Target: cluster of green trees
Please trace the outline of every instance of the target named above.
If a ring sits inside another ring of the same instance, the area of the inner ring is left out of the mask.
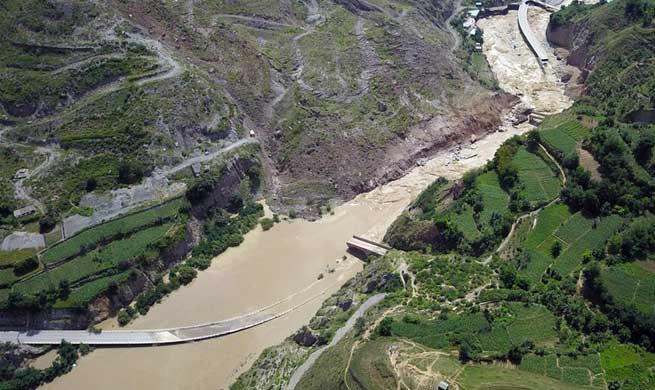
[[[136,312],[126,310],[119,312],[119,323],[125,325],[132,319],[137,312],[143,315],[147,313],[152,306],[159,302],[166,296],[180,287],[189,283],[197,277],[197,270],[204,270],[210,266],[212,258],[228,249],[239,245],[243,240],[243,235],[258,225],[259,219],[264,215],[262,206],[251,199],[247,199],[237,211],[236,215],[222,209],[215,209],[210,212],[204,224],[204,237],[200,244],[193,249],[191,257],[182,264],[170,269],[168,282],[164,281],[162,277],[157,278],[153,286],[138,296],[135,304]]]
[[[596,314],[596,318],[604,318],[608,325],[608,329],[612,330],[622,341],[630,341],[641,346],[650,351],[655,351],[655,315],[648,315],[637,309],[634,305],[615,302],[611,295],[604,286],[601,280],[601,271],[598,263],[590,263],[584,272],[586,293],[587,297],[597,302],[600,308],[605,314],[600,313]]]
[[[86,345],[76,346],[64,341],[58,346],[57,356],[51,366],[45,369],[37,369],[30,367],[24,368],[20,367],[15,359],[7,358],[15,347],[10,345],[5,345],[0,347],[2,353],[0,356],[0,388],[4,390],[30,390],[35,389],[44,384],[50,382],[56,378],[69,372],[73,367],[77,361],[80,355],[84,355],[90,352],[90,348]]]

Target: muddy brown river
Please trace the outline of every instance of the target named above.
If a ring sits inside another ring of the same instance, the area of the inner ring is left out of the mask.
[[[148,315],[136,319],[128,328],[133,329],[163,328],[215,321],[255,310],[295,294],[281,306],[291,307],[315,296],[311,301],[288,315],[252,329],[220,338],[187,344],[155,347],[98,349],[81,359],[74,371],[43,387],[48,390],[183,389],[225,389],[247,368],[265,348],[278,343],[310,320],[328,294],[332,293],[362,268],[360,261],[348,255],[344,261],[346,242],[354,233],[379,241],[391,223],[423,189],[438,177],[457,178],[470,169],[484,165],[503,141],[512,136],[530,130],[529,124],[514,128],[507,119],[499,132],[493,133],[473,144],[442,151],[431,160],[415,168],[402,178],[382,186],[336,208],[333,215],[329,215],[316,222],[297,220],[279,223],[266,233],[258,229],[246,235],[244,243],[215,258],[211,267],[200,273],[195,281],[173,293],[160,304],[153,307]],[[524,96],[524,105],[551,101],[554,107],[551,112],[559,111],[571,105],[553,75],[545,74],[544,88],[535,87],[534,82],[539,73],[522,80],[518,71],[513,74],[506,69],[511,60],[504,61],[502,57],[512,55],[512,45],[525,45],[522,40],[504,39],[491,31],[512,31],[510,25],[516,29],[517,22],[494,17],[484,21],[485,36],[492,37],[483,49],[493,68],[505,88],[511,80],[510,91]],[[103,324],[104,328],[117,327],[113,320]],[[316,280],[320,273],[326,275],[322,280]],[[520,59],[529,63],[529,57]]]

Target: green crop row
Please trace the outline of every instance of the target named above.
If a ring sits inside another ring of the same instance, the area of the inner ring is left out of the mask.
[[[41,254],[42,261],[46,264],[51,264],[68,258],[75,255],[88,248],[94,248],[101,242],[105,240],[109,240],[118,235],[122,235],[130,233],[140,228],[173,218],[178,214],[181,207],[185,204],[186,200],[182,198],[178,198],[162,205],[151,209],[126,216],[111,221],[85,230],[78,234],[48,249]]]

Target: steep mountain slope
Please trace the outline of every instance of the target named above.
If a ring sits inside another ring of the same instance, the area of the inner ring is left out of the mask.
[[[449,3],[418,1],[399,3],[387,1],[255,1],[114,1],[103,4],[57,1],[38,5],[45,15],[27,14],[28,4],[9,2],[6,10],[26,19],[13,26],[5,26],[6,45],[19,56],[39,45],[57,46],[73,41],[75,48],[59,49],[59,58],[31,57],[28,64],[6,65],[8,81],[3,87],[2,103],[11,127],[8,136],[33,142],[53,142],[95,161],[107,151],[94,145],[108,141],[112,153],[128,144],[132,147],[120,152],[130,159],[144,161],[144,170],[174,162],[181,149],[191,151],[197,144],[252,131],[263,146],[273,176],[271,201],[276,208],[312,209],[331,198],[345,199],[401,174],[419,158],[445,143],[488,131],[498,124],[501,111],[509,105],[510,97],[486,90],[467,76],[451,52],[454,38],[444,23],[453,8]],[[123,105],[111,119],[98,113]],[[78,176],[109,176],[118,168]],[[61,199],[69,200],[65,189],[54,189]],[[44,25],[31,26],[28,16]],[[104,190],[115,186],[102,180]],[[18,92],[15,86],[30,85]],[[117,87],[122,79],[129,83]]]

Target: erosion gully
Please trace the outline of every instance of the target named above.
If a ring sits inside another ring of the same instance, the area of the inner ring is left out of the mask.
[[[133,348],[101,348],[81,359],[74,371],[43,387],[49,390],[97,389],[225,389],[250,365],[264,349],[278,343],[310,320],[325,298],[362,269],[361,261],[346,254],[345,242],[355,233],[379,241],[389,226],[420,192],[439,176],[456,179],[469,169],[484,165],[502,142],[512,136],[530,130],[530,125],[513,126],[508,116],[500,129],[473,144],[444,150],[400,179],[381,186],[336,208],[333,215],[327,215],[315,223],[303,220],[283,221],[265,233],[258,229],[247,234],[242,245],[217,257],[209,269],[202,272],[192,284],[177,291],[129,325],[128,329],[166,328],[214,321],[252,311],[295,294],[285,305],[291,307],[313,296],[318,297],[282,318],[236,334],[200,342],[169,346]],[[561,111],[572,104],[558,78],[563,66],[554,59],[543,72],[518,31],[515,11],[508,15],[493,17],[480,21],[485,39],[483,50],[502,88],[521,97],[520,107],[550,113]],[[535,29],[544,39],[548,13],[538,9],[531,9],[530,14]],[[117,328],[113,319],[101,325],[106,329]],[[316,280],[321,272],[325,278]]]

